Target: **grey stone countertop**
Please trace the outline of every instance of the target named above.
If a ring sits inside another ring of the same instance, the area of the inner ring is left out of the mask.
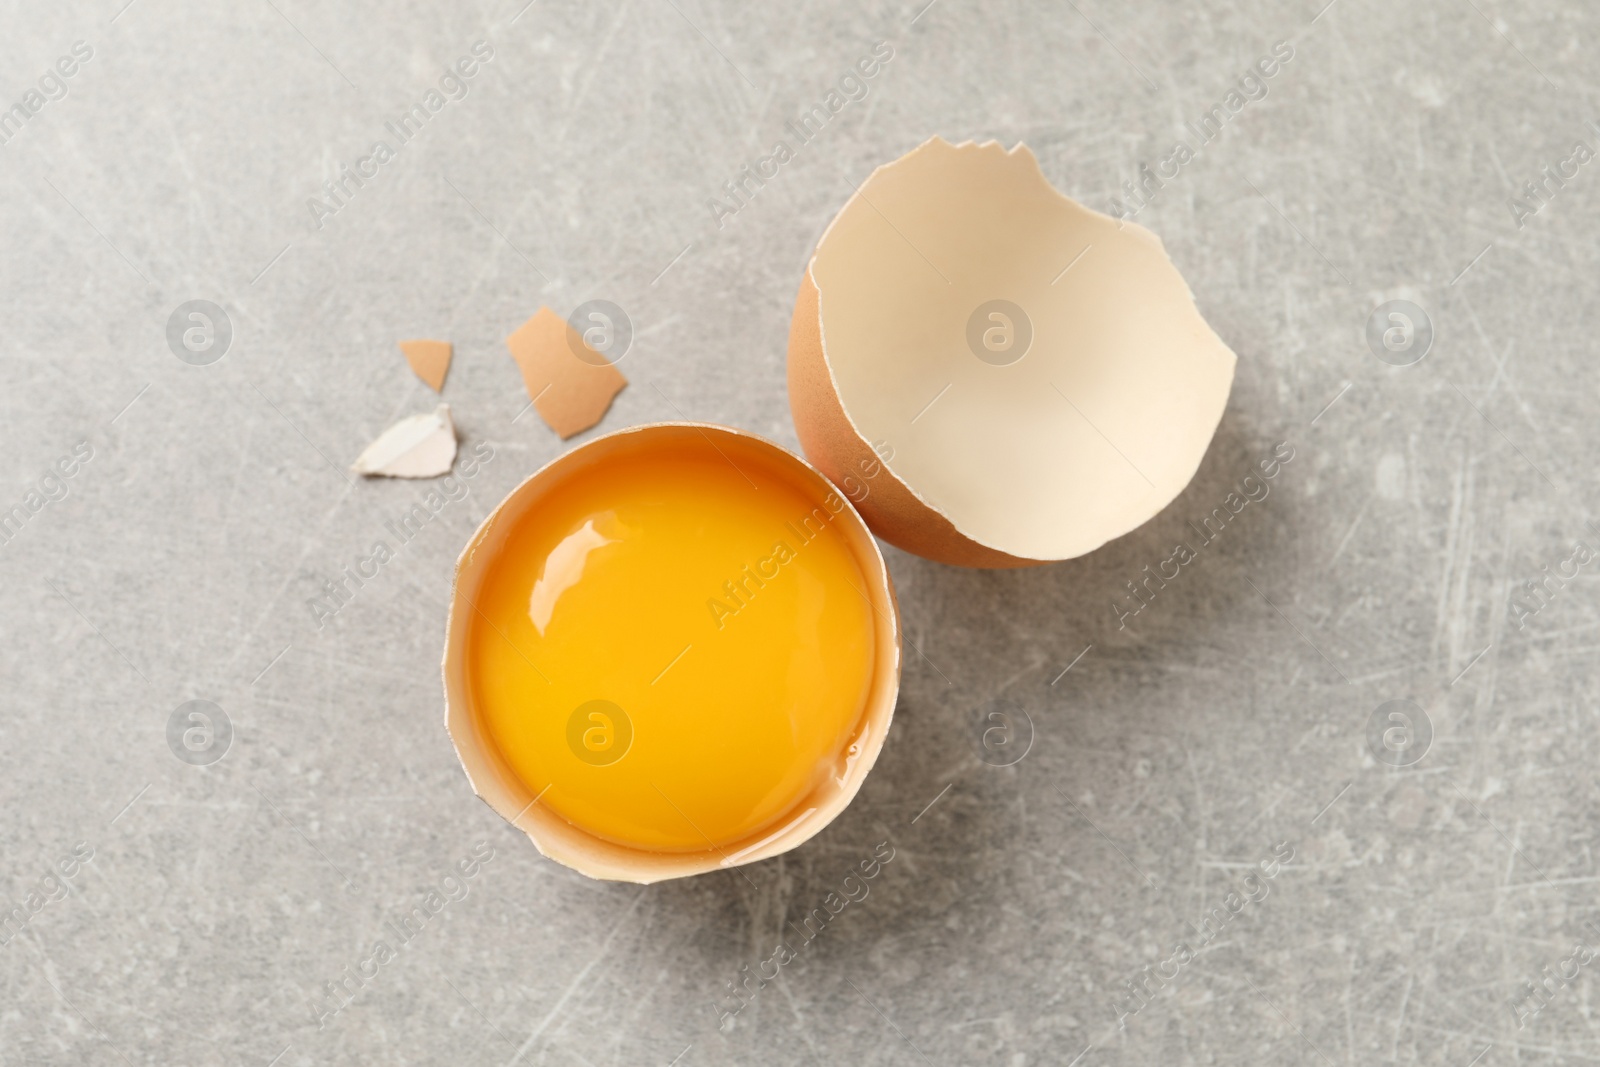
[[[1600,1056],[1595,1017],[1597,750],[1597,318],[1600,10],[1553,0],[1262,0],[736,4],[711,0],[405,0],[320,5],[305,0],[6,0],[0,7],[1,512],[17,516],[0,541],[0,1064],[995,1065],[1594,1063]],[[502,339],[538,307],[612,300],[632,323],[627,388],[595,431],[682,417],[741,426],[795,447],[783,376],[789,316],[807,254],[854,184],[931,135],[1027,142],[1059,189],[1105,211],[1119,198],[1163,239],[1208,320],[1240,356],[1229,409],[1192,485],[1148,525],[1079,560],[1021,572],[962,571],[887,549],[909,644],[894,731],[855,805],[800,850],[745,869],[645,887],[592,882],[550,862],[471,794],[442,728],[438,661],[452,564],[477,522],[525,475],[566,448],[532,413]],[[494,457],[322,627],[307,604],[429,490],[428,484],[351,481],[344,468],[383,427],[435,402],[395,349],[408,336],[456,343],[446,394],[467,449],[487,442]],[[1134,616],[1126,589],[1281,443],[1294,454],[1270,487]],[[893,55],[743,204],[724,192],[882,41]],[[884,841],[894,857],[819,937],[762,984],[779,939]],[[1421,361],[1377,357],[1368,321],[1396,299],[1416,305],[1433,340]],[[192,300],[224,309],[206,358],[177,359],[168,324]],[[169,744],[169,721],[194,699],[220,708],[210,741]],[[980,743],[993,710],[1032,745],[1008,766]],[[388,126],[433,91],[443,98],[407,139]],[[393,925],[433,892],[444,902],[402,942]],[[337,198],[323,186],[358,165],[370,176]],[[1194,131],[1220,105],[1228,121],[1207,141]],[[1292,55],[1267,78],[1250,73],[1277,48]]]

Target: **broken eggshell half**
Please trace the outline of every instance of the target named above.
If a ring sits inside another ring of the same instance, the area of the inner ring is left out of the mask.
[[[932,139],[867,178],[820,239],[800,286],[789,343],[788,384],[795,426],[807,458],[843,489],[876,534],[907,551],[946,563],[979,567],[1017,567],[1077,557],[1143,524],[1175,498],[1193,477],[1221,418],[1231,386],[1236,357],[1201,317],[1188,286],[1150,230],[1091,210],[1054,189],[1027,147]]]
[[[512,770],[476,710],[470,672],[469,642],[479,599],[496,555],[507,550],[508,533],[562,484],[584,479],[611,460],[648,456],[683,440],[703,442],[736,467],[740,459],[773,464],[818,500],[837,496],[833,484],[796,454],[750,432],[709,423],[675,422],[639,426],[602,435],[558,457],[528,477],[487,516],[456,561],[442,666],[446,730],[475,793],[508,822],[525,833],[543,855],[594,879],[649,883],[757,862],[790,851],[820,832],[850,804],[876,761],[893,718],[901,671],[899,614],[892,583],[878,545],[857,512],[845,502],[834,520],[865,580],[866,588],[857,590],[872,608],[875,653],[871,675],[855,739],[848,748],[848,770],[841,776],[831,776],[800,801],[778,830],[764,829],[746,840],[691,853],[658,852],[607,840],[564,819]]]

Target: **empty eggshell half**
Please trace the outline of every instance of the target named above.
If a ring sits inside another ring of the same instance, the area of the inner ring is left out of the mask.
[[[1177,496],[1192,478],[1220,420],[1231,386],[1236,357],[1201,317],[1188,287],[1153,232],[1098,213],[1055,191],[1024,144],[1005,151],[997,142],[952,144],[936,137],[869,176],[824,232],[802,281],[791,329],[788,370],[791,405],[799,438],[810,461],[842,487],[875,533],[903,549],[942,562],[979,567],[1018,567],[1079,556],[1143,524]]]

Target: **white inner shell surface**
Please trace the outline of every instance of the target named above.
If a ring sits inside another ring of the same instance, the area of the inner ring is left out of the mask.
[[[888,467],[922,500],[975,542],[1022,558],[1064,559],[1085,553],[1145,522],[1175,497],[1193,476],[1218,423],[1230,390],[1235,357],[1200,316],[1185,282],[1150,231],[1094,212],[1055,191],[1023,144],[1007,152],[994,142],[956,146],[936,138],[873,174],[825,232],[810,267],[818,289],[824,352],[844,410],[859,434],[885,456]],[[969,318],[992,299],[1019,306],[1033,329],[1027,353],[1007,366],[984,361],[968,343]]]

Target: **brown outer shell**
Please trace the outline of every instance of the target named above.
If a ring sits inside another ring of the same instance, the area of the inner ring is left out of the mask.
[[[852,424],[843,407],[824,351],[820,313],[820,294],[808,265],[801,282],[791,325],[787,365],[788,391],[793,421],[806,457],[839,487],[860,486],[865,494],[845,492],[874,533],[894,545],[919,556],[953,565],[987,568],[1019,568],[1053,562],[1010,555],[967,538],[943,515],[918,498],[906,484],[892,473]],[[869,477],[864,473],[876,468],[877,473]]]
[[[633,427],[597,437],[551,461],[523,481],[484,520],[458,558],[453,577],[442,666],[446,730],[475,794],[506,820],[526,834],[543,855],[592,878],[646,884],[760,861],[793,849],[821,831],[848,806],[875,763],[892,722],[901,671],[901,641],[898,603],[881,551],[864,521],[848,500],[838,519],[867,581],[865,595],[873,607],[877,654],[864,718],[865,746],[856,756],[859,768],[844,788],[820,799],[814,814],[722,848],[704,852],[662,853],[632,848],[601,839],[568,822],[544,805],[507,765],[472,711],[467,675],[468,622],[477,605],[473,598],[492,554],[497,522],[526,496],[536,496],[557,481],[580,473],[588,464],[639,435],[686,433],[729,435],[746,447],[770,449],[804,470],[824,493],[838,492],[820,471],[787,449],[750,432],[708,423],[669,422]]]

